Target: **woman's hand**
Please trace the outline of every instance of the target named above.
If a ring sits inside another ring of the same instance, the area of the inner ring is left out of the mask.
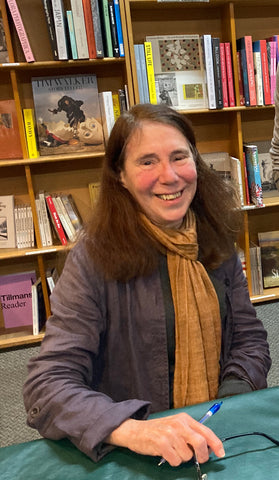
[[[161,418],[142,421],[131,419],[125,421],[106,438],[106,443],[118,446],[126,447],[135,452],[140,454],[163,457],[171,466],[177,466],[184,462],[188,461],[192,458],[193,454],[191,450],[187,444],[190,444],[194,449],[197,459],[201,463],[207,462],[209,455],[209,448],[219,457],[223,457],[225,454],[222,442],[209,428],[201,424],[185,413],[180,413],[175,415]]]

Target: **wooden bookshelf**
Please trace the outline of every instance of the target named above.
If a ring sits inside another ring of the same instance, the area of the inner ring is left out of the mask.
[[[146,35],[197,34],[201,35],[207,33],[220,38],[224,42],[231,42],[236,102],[236,106],[219,110],[190,110],[182,112],[191,119],[194,128],[200,152],[228,151],[232,155],[242,160],[242,152],[243,142],[266,141],[272,138],[274,115],[274,106],[252,107],[246,107],[240,106],[237,72],[236,39],[245,35],[252,35],[253,40],[265,38],[279,32],[279,3],[275,0],[237,0],[233,1],[219,0],[210,0],[210,2],[158,2],[154,0],[124,0],[125,4],[135,102],[139,102],[139,97],[134,50],[133,45],[137,43],[144,43]],[[244,230],[239,240],[241,246],[245,252],[247,267],[247,277],[249,290],[251,293],[251,273],[249,249],[249,242],[257,240],[257,232],[270,228],[274,230],[279,228],[277,217],[279,218],[279,197],[265,200],[265,205],[262,209],[250,208],[244,209]],[[271,300],[279,298],[279,289],[265,289],[263,296],[250,297],[254,303]],[[242,174],[244,182],[244,172],[242,167]]]

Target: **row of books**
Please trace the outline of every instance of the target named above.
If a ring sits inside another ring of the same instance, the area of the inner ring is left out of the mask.
[[[38,77],[32,77],[32,83],[33,97],[35,109],[23,108],[23,115],[29,158],[36,158],[40,156],[56,155],[68,153],[103,152],[105,144],[115,121],[121,113],[129,108],[129,102],[127,88],[110,91],[98,92],[97,79],[96,75],[81,74],[77,75]],[[23,158],[15,102],[15,100],[0,100],[0,158],[4,159],[13,158]]]
[[[13,274],[0,276],[0,302],[1,306],[0,311],[0,332],[10,332],[18,329],[30,331],[37,336],[42,330],[47,320],[44,300],[43,295],[41,277],[37,278],[35,270]],[[58,273],[55,267],[46,272],[46,277],[48,293],[51,294],[58,280]]]
[[[230,42],[222,42],[219,37],[214,37],[209,34],[200,35],[196,34],[190,35],[170,35],[148,36],[143,44],[134,44],[135,57],[140,103],[165,103],[178,109],[199,109],[204,108],[215,109],[235,106],[235,91],[231,47]],[[267,39],[252,42],[252,36],[248,35],[237,39],[238,76],[240,95],[240,104],[248,106],[259,105],[266,105],[274,103],[274,96],[276,73],[278,58],[278,42],[270,38],[277,39],[277,34]]]
[[[124,57],[123,33],[120,13],[119,0],[70,0],[64,4],[64,0],[42,0],[45,17],[48,30],[54,60],[83,59],[92,59],[108,57]],[[7,0],[11,16],[13,20],[24,55],[27,62],[33,62],[36,60],[29,40],[28,29],[25,25],[23,13],[17,0]]]

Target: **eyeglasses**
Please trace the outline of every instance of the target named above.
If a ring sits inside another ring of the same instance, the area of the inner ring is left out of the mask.
[[[248,436],[260,436],[264,437],[273,443],[277,446],[279,446],[279,440],[276,439],[265,433],[261,432],[248,432],[250,433],[246,433],[238,434],[226,437],[222,439],[221,439],[223,443],[230,440],[237,438]],[[199,462],[197,460],[195,452],[193,448],[189,443],[188,445],[193,453],[192,461],[193,461],[196,470],[197,476],[197,480],[207,480],[208,477],[207,474],[202,474]]]

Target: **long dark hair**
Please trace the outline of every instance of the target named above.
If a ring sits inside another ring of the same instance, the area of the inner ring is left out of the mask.
[[[131,135],[146,121],[156,122],[173,126],[183,134],[190,144],[196,164],[197,174],[197,190],[191,206],[196,215],[199,250],[199,258],[207,268],[215,268],[232,254],[241,223],[239,207],[234,188],[223,181],[215,171],[207,167],[197,150],[194,132],[190,122],[186,116],[164,105],[138,104],[120,116],[113,127],[108,143],[103,167],[100,193],[99,198],[91,219],[86,228],[85,236],[87,248],[94,261],[95,266],[104,274],[105,278],[126,281],[134,277],[149,274],[155,269],[158,263],[158,246],[147,234],[141,223],[139,214],[140,208],[138,204],[126,188],[121,185],[120,174],[124,166],[126,147]]]

